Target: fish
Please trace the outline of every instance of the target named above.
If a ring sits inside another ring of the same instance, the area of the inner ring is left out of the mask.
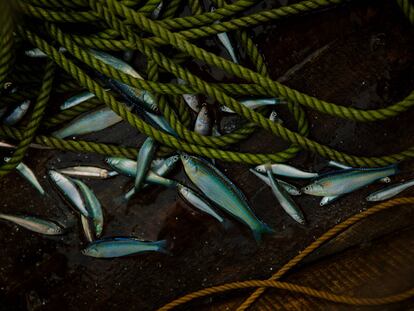
[[[43,51],[38,48],[32,48],[34,49],[27,50],[24,52],[26,56],[33,58],[45,58],[48,56]],[[59,53],[63,53],[67,51],[66,48],[62,47],[61,47],[58,49]]]
[[[146,116],[162,130],[176,137],[178,137],[177,133],[172,129],[170,125],[165,119],[163,116],[158,115],[148,112],[146,112]]]
[[[227,33],[225,32],[221,32],[223,33],[218,33],[217,36],[219,40],[225,48],[234,63],[238,64],[238,60],[230,39]],[[215,7],[212,6],[211,8],[211,12],[213,12],[216,10]],[[214,23],[219,23],[218,21]]]
[[[158,19],[159,16],[162,9],[164,5],[164,3],[165,2],[161,1],[160,2],[151,14],[151,19],[155,20]]]
[[[283,102],[277,98],[264,98],[260,99],[254,99],[240,100],[239,103],[247,108],[251,109],[255,109],[261,107],[271,105],[281,104],[285,102]],[[228,107],[226,106],[221,106],[220,109],[222,112],[231,113],[236,113]]]
[[[274,110],[273,109],[269,117],[269,120],[273,122],[283,123],[283,120],[279,118],[279,117],[276,111]]]
[[[262,234],[274,232],[271,228],[257,218],[251,209],[247,200],[243,193],[221,172],[211,164],[203,159],[188,155],[183,153],[180,156],[186,173],[190,180],[200,189],[203,194],[223,210],[237,219],[249,227],[253,233],[256,241],[260,241]]]
[[[39,182],[32,170],[26,165],[22,162],[20,162],[16,167],[16,169],[22,177],[23,177],[42,195],[46,194],[44,189]],[[5,162],[7,162],[11,159],[8,157],[4,157]]]
[[[289,216],[297,222],[301,224],[305,224],[306,222],[303,214],[299,207],[296,204],[289,195],[274,177],[270,163],[266,167],[268,179],[269,179],[271,188],[273,193],[284,210]]]
[[[53,170],[49,170],[49,175],[53,182],[55,183],[59,190],[67,199],[80,213],[86,217],[90,217],[91,216],[88,211],[85,203],[78,189],[75,184],[70,178],[66,177],[58,172]]]
[[[356,168],[349,166],[343,164],[335,161],[329,161],[328,164],[328,166],[344,169],[364,170],[369,170],[373,168]],[[388,177],[385,177],[379,180],[379,181],[383,183],[390,183],[391,181],[392,180]]]
[[[204,105],[201,109],[197,116],[195,123],[194,132],[204,136],[208,136],[211,132],[211,119],[206,105]]]
[[[288,194],[295,196],[301,195],[301,191],[296,187],[295,186],[288,183],[279,179],[276,179],[276,180],[284,189]],[[267,176],[260,173],[259,173],[253,169],[250,169],[251,174],[252,173],[264,182],[270,187],[271,186],[269,178]]]
[[[405,182],[388,186],[373,193],[372,193],[366,197],[366,200],[372,202],[381,201],[392,198],[393,197],[397,195],[403,191],[413,186],[414,186],[414,179],[412,179]]]
[[[199,112],[201,109],[201,105],[198,99],[198,96],[194,94],[184,94],[182,95],[185,102],[194,112],[199,113]],[[183,80],[178,78],[177,80],[178,84],[184,85],[187,83]]]
[[[174,168],[176,164],[180,159],[181,158],[177,155],[174,155],[162,161],[162,163],[155,167],[153,167],[151,168],[155,174],[160,176],[164,176],[170,173]]]
[[[314,173],[303,171],[291,166],[283,164],[271,164],[272,172],[273,174],[293,178],[304,179],[308,179],[317,177],[319,175],[318,173]],[[261,173],[266,173],[265,165],[260,165],[255,167],[255,170]]]
[[[64,233],[64,228],[58,224],[50,220],[47,220],[32,216],[19,216],[3,214],[0,214],[0,219],[6,220],[14,223],[31,231],[42,234],[47,235],[60,235]]]
[[[90,99],[95,97],[95,94],[88,91],[84,91],[82,92],[77,94],[71,97],[64,101],[62,105],[60,107],[61,110],[65,110],[71,108],[84,102]],[[105,91],[109,91],[109,89],[105,89]]]
[[[26,114],[30,106],[31,102],[30,100],[24,100],[21,104],[16,107],[11,113],[3,118],[3,123],[9,126],[15,125],[16,124],[23,119],[23,118]]]
[[[82,115],[74,119],[61,129],[57,130],[52,133],[53,136],[62,139],[67,137],[87,134],[99,131],[105,129],[118,123],[122,121],[123,119],[109,108],[105,107]]]
[[[212,127],[212,136],[217,137],[222,136],[222,135],[219,129],[219,125],[215,122]]]
[[[32,143],[28,146],[35,149],[39,149],[48,150],[53,149],[53,148],[34,143]],[[13,149],[17,148],[17,146],[6,142],[4,141],[0,141],[0,147],[3,148],[13,148]]]
[[[221,216],[217,214],[207,201],[198,193],[190,188],[178,183],[177,185],[177,189],[180,196],[184,201],[186,201],[199,210],[203,212],[208,214],[213,217],[221,223],[225,222],[224,221],[224,220]]]
[[[342,195],[339,195],[335,196],[326,196],[322,198],[320,202],[320,206],[325,206],[335,201],[341,197],[342,197]]]
[[[102,179],[106,179],[119,175],[119,173],[115,171],[109,171],[105,169],[99,167],[89,166],[73,166],[75,167],[70,167],[58,169],[56,170],[61,173],[69,176],[82,177],[93,178]]]
[[[150,93],[144,90],[141,90],[114,79],[109,79],[110,82],[130,100],[135,104],[139,106],[144,105],[144,108],[156,112],[158,111],[158,107],[154,96]],[[143,80],[143,77],[131,66],[125,62],[105,52],[92,49],[89,49],[90,53],[96,58],[108,65],[113,67],[118,70],[137,79]]]
[[[102,233],[103,229],[104,220],[102,208],[100,203],[98,199],[91,189],[87,185],[81,181],[73,178],[73,181],[81,192],[83,197],[86,204],[87,209],[91,219],[92,219],[95,231],[96,237],[100,237]]]
[[[370,184],[382,178],[393,175],[398,174],[398,169],[396,165],[392,165],[392,166],[381,168],[365,170],[352,169],[348,169],[324,175],[314,181],[302,189],[302,192],[310,195],[319,196],[335,196],[351,192]]]
[[[83,255],[98,258],[113,258],[131,255],[134,254],[148,252],[152,252],[169,253],[166,249],[166,241],[162,240],[153,242],[145,241],[141,241],[135,238],[127,237],[118,237],[114,238],[110,238],[94,241],[81,251]]]
[[[88,242],[92,242],[95,238],[94,237],[94,233],[92,228],[90,222],[89,218],[85,217],[86,216],[81,215],[81,222],[85,237]]]
[[[141,147],[138,153],[137,158],[137,167],[136,171],[134,184],[134,188],[136,192],[140,190],[145,182],[146,176],[150,168],[151,162],[156,150],[156,145],[154,140],[149,136],[144,142]]]

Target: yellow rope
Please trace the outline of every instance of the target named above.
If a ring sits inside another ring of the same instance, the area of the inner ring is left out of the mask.
[[[393,295],[375,298],[359,298],[350,296],[338,295],[325,291],[318,290],[308,287],[278,281],[285,273],[293,268],[307,256],[313,252],[324,243],[331,239],[343,231],[361,220],[379,212],[395,206],[409,204],[414,204],[414,197],[408,197],[394,199],[374,206],[362,212],[352,216],[331,228],[292,259],[267,280],[254,280],[242,282],[235,282],[204,289],[185,295],[161,307],[158,311],[167,311],[198,298],[216,294],[231,290],[245,288],[254,287],[258,288],[238,307],[237,311],[245,310],[255,302],[265,290],[266,288],[270,287],[282,289],[333,302],[354,305],[383,305],[402,301],[414,296],[414,287],[409,290]]]

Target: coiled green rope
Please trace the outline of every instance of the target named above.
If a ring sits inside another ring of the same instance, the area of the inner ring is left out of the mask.
[[[18,47],[13,45],[13,23],[10,16],[1,20],[0,55],[0,82],[10,81],[27,86],[17,94],[6,95],[1,98],[0,106],[11,105],[23,99],[38,97],[33,116],[24,132],[20,129],[0,125],[0,136],[21,141],[10,163],[0,168],[0,175],[10,170],[23,156],[31,140],[57,149],[131,157],[137,156],[135,148],[126,147],[76,140],[61,140],[47,135],[49,129],[69,121],[80,114],[102,105],[109,107],[137,130],[157,140],[161,145],[160,152],[164,154],[176,150],[223,160],[251,164],[257,164],[269,161],[282,162],[291,159],[302,149],[317,153],[321,156],[355,166],[381,166],[414,157],[414,147],[395,154],[378,157],[361,157],[344,153],[307,138],[309,127],[303,106],[337,117],[362,122],[383,120],[399,114],[414,106],[414,91],[402,100],[385,108],[369,110],[363,110],[329,103],[285,86],[269,77],[265,62],[245,29],[261,24],[331,6],[345,4],[347,0],[309,0],[247,15],[242,12],[255,5],[258,1],[240,0],[230,3],[220,0],[212,1],[218,8],[213,12],[204,12],[200,0],[175,0],[166,2],[163,11],[156,21],[149,17],[161,0],[73,0],[29,0],[17,1],[14,9],[23,15],[15,29],[19,43],[25,41],[45,52],[50,60],[47,64],[42,86],[38,94],[38,75],[30,64],[20,64],[11,72],[13,57]],[[180,94],[203,94],[228,107],[248,121],[243,127],[232,133],[217,137],[199,135],[191,130],[191,113],[181,98]],[[90,76],[91,69],[140,89],[146,90],[157,96],[160,111],[179,136],[174,137],[153,127],[126,109],[112,92],[105,92],[102,86]],[[265,110],[253,111],[241,105],[235,98],[246,96],[278,96],[288,101],[288,108],[297,123],[297,132],[269,120],[262,114]],[[142,80],[133,78],[98,60],[90,54],[89,48],[116,52],[121,51],[136,50],[147,59],[146,79]],[[240,45],[253,67],[235,64],[196,45],[196,40],[221,33],[235,31]],[[259,127],[281,138],[292,145],[285,150],[268,154],[231,151],[231,146],[245,140]],[[86,89],[96,94],[96,98],[63,112],[41,118],[51,92],[72,92]],[[180,64],[187,58],[193,58],[213,68],[217,68],[238,79],[242,83],[210,83],[200,78]],[[396,0],[409,22],[414,23],[414,6],[409,0]],[[78,31],[69,32],[65,24],[87,24],[97,31],[84,34]],[[185,86],[160,80],[160,72],[170,74],[187,82]],[[193,15],[177,17],[177,13],[186,4]],[[51,85],[55,71],[59,76],[53,90]],[[58,53],[57,46],[66,47],[68,54]],[[168,55],[163,53],[165,45],[170,47]],[[34,136],[37,128],[41,129],[42,135]],[[54,70],[52,64],[60,69]]]

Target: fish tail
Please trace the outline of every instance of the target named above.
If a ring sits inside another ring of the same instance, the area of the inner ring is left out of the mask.
[[[255,229],[253,232],[254,237],[257,242],[261,242],[262,236],[262,234],[273,234],[275,231],[269,226],[265,223],[264,222],[260,222],[260,224],[259,228]]]
[[[171,255],[171,253],[167,248],[167,240],[161,240],[154,242],[158,247],[158,252],[165,253],[163,254]]]

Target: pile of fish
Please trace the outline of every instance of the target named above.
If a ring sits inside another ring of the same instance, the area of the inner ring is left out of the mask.
[[[255,215],[248,200],[238,187],[215,166],[214,161],[182,153],[175,154],[165,158],[156,158],[157,142],[148,137],[138,151],[136,160],[116,157],[106,158],[106,164],[110,166],[110,170],[95,165],[66,167],[48,171],[48,176],[61,194],[78,215],[88,245],[81,251],[85,255],[100,258],[111,258],[146,252],[157,252],[168,253],[167,241],[143,241],[133,237],[102,237],[105,230],[105,218],[100,201],[89,186],[81,179],[85,178],[108,179],[122,174],[133,179],[133,187],[125,194],[124,199],[128,200],[144,189],[153,185],[175,189],[181,198],[198,210],[211,216],[222,224],[226,216],[239,222],[250,229],[256,241],[261,241],[262,235],[274,231]],[[307,222],[305,215],[293,198],[302,194],[322,197],[320,205],[326,205],[350,193],[375,182],[391,182],[389,177],[399,173],[396,165],[379,168],[351,168],[335,162],[329,162],[329,166],[336,166],[336,170],[323,174],[304,171],[285,164],[265,163],[249,170],[257,177],[269,186],[281,208],[295,221],[303,225]],[[137,114],[147,122],[158,129],[175,136],[179,136],[159,111],[155,96],[144,90],[137,89],[112,78],[95,73],[105,86],[107,92],[114,92],[120,95],[126,108]],[[110,109],[105,107],[80,115],[61,128],[55,130],[51,135],[62,139],[100,131],[123,121],[120,117]],[[183,99],[193,113],[194,121],[194,132],[203,135],[219,136],[221,131],[219,124],[212,116],[211,105],[200,103],[198,94],[184,94]],[[32,231],[47,235],[61,235],[69,230],[57,222],[36,217],[0,214],[1,219],[14,223]],[[141,75],[125,61],[131,60],[131,51],[126,52],[123,60],[101,51],[90,49],[89,52],[98,60],[136,79],[142,79]],[[277,122],[282,122],[274,108],[284,102],[277,98],[243,98],[238,101],[247,108],[271,107],[270,120]],[[13,125],[22,120],[30,107],[30,101],[26,100],[15,107],[0,111],[0,117],[5,125]],[[384,188],[369,195],[366,201],[379,201],[391,198],[406,189],[414,185],[414,179]],[[24,163],[20,163],[16,169],[41,195],[45,195],[45,190],[31,170]],[[71,96],[60,106],[61,110],[72,108],[94,97],[94,93],[83,92]],[[167,178],[180,161],[191,184]],[[226,33],[219,33],[218,38],[234,62],[239,61]],[[46,57],[44,53],[38,49],[26,51],[28,57]],[[299,187],[287,182],[285,178],[307,181],[307,185]],[[235,113],[227,107],[220,107],[221,113],[229,115]],[[15,148],[15,146],[6,142],[0,142],[0,147]],[[153,19],[158,16],[161,6],[154,12]],[[31,144],[31,148],[47,148],[36,144]],[[179,79],[179,85],[187,82]],[[63,47],[59,52],[66,53]]]

